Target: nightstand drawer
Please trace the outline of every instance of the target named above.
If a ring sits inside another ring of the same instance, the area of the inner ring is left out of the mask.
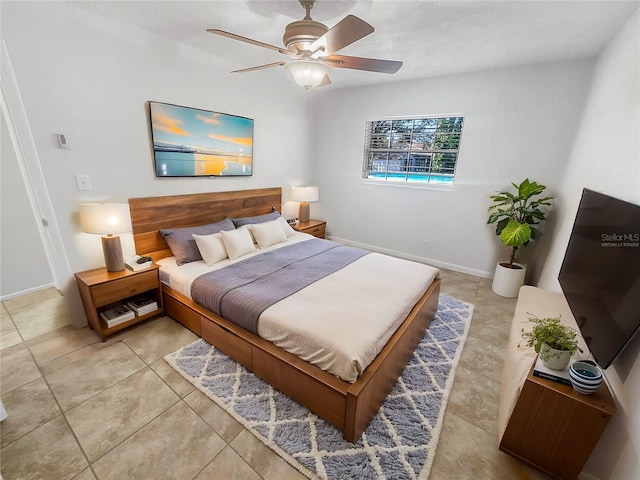
[[[92,289],[93,300],[96,307],[106,305],[123,299],[158,287],[159,283],[157,270],[155,269],[131,277],[115,280],[99,285],[94,286]]]
[[[325,238],[326,230],[326,221],[320,220],[310,219],[312,220],[302,222],[292,225],[292,228],[297,231],[312,235],[319,238]]]
[[[321,224],[323,225],[314,226],[314,227],[303,230],[304,232],[315,236],[319,238],[324,238],[325,234],[326,224]]]

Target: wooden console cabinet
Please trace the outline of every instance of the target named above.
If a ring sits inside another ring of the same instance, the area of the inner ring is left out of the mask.
[[[500,444],[500,450],[533,466],[557,479],[575,480],[578,476],[609,421],[616,412],[616,407],[607,386],[603,382],[598,390],[592,395],[582,395],[569,386],[535,376],[532,368],[527,377]]]

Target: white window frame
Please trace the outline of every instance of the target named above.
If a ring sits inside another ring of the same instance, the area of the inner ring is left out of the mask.
[[[455,174],[459,159],[461,139],[464,125],[464,114],[436,114],[415,116],[387,117],[367,121],[365,127],[365,139],[362,177],[364,182],[373,184],[451,189],[455,181]],[[454,129],[442,121],[454,119]],[[440,162],[445,161],[444,165],[434,165],[436,155]],[[380,147],[374,148],[374,142],[379,142]],[[416,121],[421,123],[416,132]],[[449,147],[451,143],[455,148],[441,148]],[[378,171],[379,175],[371,174]]]

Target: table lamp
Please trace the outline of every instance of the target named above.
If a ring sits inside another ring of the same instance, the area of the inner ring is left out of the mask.
[[[309,202],[319,201],[319,191],[317,186],[305,186],[303,187],[291,187],[291,200],[300,202],[298,218],[300,222],[308,222],[310,218],[310,213]]]
[[[120,237],[116,234],[128,232],[132,230],[128,204],[105,203],[101,204],[79,204],[79,211],[82,231],[86,233],[102,235],[102,244],[106,269],[109,272],[117,272],[125,270],[124,260],[121,246]]]

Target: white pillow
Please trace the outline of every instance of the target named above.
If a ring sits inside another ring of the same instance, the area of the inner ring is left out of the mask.
[[[244,229],[240,229],[225,231],[221,231],[221,237],[227,252],[229,258],[233,260],[249,253],[255,250],[255,246],[252,239],[251,234],[248,229]]]
[[[286,241],[287,237],[284,230],[278,220],[271,221],[250,225],[250,229],[259,247],[263,248]]]
[[[280,224],[284,231],[287,237],[290,237],[296,234],[296,232],[283,217],[279,217],[276,221]]]
[[[204,235],[191,234],[195,241],[199,251],[206,265],[210,266],[228,257],[228,255],[220,233],[214,233],[216,234]]]
[[[257,242],[253,234],[253,233],[250,229],[250,224],[246,224],[236,228],[245,230],[249,232],[253,243],[256,244]]]

